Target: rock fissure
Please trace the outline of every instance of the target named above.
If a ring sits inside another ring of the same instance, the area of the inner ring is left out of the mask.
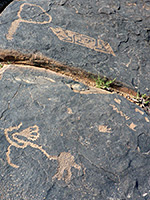
[[[39,67],[49,69],[58,73],[60,73],[68,76],[74,79],[75,80],[80,81],[90,86],[95,86],[95,82],[93,78],[93,76],[96,80],[97,75],[95,74],[90,73],[83,70],[80,70],[74,67],[68,66],[60,63],[56,61],[43,56],[38,54],[22,54],[18,52],[13,51],[9,51],[5,50],[6,51],[0,52],[0,59],[1,63],[5,63],[10,62],[15,64],[19,64],[30,65]],[[118,93],[127,97],[129,95],[131,95],[131,97],[136,96],[137,92],[121,83],[117,81],[115,81],[112,85],[112,90],[113,90]],[[131,100],[131,98],[127,98],[130,100]]]
[[[34,199],[38,200],[61,199],[97,199],[106,200],[119,199],[150,199],[150,137],[149,128],[150,98],[149,94],[150,76],[149,19],[150,4],[135,0],[131,2],[115,0],[32,0],[15,0],[0,13],[0,128],[0,173],[0,199]]]

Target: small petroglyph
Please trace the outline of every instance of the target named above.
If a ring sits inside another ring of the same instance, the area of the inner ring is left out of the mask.
[[[126,124],[128,127],[134,131],[136,131],[135,127],[138,125],[136,125],[132,122],[130,125]]]
[[[68,115],[69,114],[73,114],[72,109],[71,108],[67,108]]]
[[[115,97],[114,101],[119,104],[121,103],[121,100],[116,98]]]
[[[128,3],[127,1],[126,5],[129,6],[136,6],[138,4],[134,3]]]
[[[103,125],[99,125],[98,129],[99,129],[100,132],[111,133],[112,132],[110,127],[109,129],[107,126]]]
[[[118,109],[115,105],[109,104],[113,109],[115,111],[118,113],[127,120],[131,119],[129,118],[131,117],[129,117],[123,113],[123,112],[118,110]]]
[[[79,165],[75,163],[74,159],[74,155],[73,157],[70,153],[66,152],[62,152],[57,158],[58,163],[59,167],[58,166],[57,173],[53,176],[52,180],[53,179],[57,178],[58,180],[62,180],[61,179],[65,181],[66,183],[70,182],[72,174],[71,169],[73,167],[79,170],[81,170],[81,166],[79,166]],[[65,170],[67,171],[67,174],[64,178],[64,174]]]
[[[146,116],[145,118],[146,122],[149,122],[149,120]]]
[[[144,113],[144,112],[137,108],[135,108],[135,112],[139,112],[142,116]]]
[[[40,136],[39,132],[39,128],[37,125],[31,126],[21,131],[17,131],[17,132],[11,134],[14,130],[18,130],[21,128],[22,124],[21,122],[18,126],[6,128],[4,131],[7,140],[10,144],[8,147],[6,154],[6,158],[9,165],[15,168],[19,168],[19,166],[11,162],[10,155],[11,151],[11,147],[14,146],[18,148],[22,148],[23,149],[27,147],[28,146],[30,146],[41,151],[49,160],[57,160],[58,162],[58,168],[57,172],[53,177],[53,179],[56,178],[59,180],[64,180],[67,184],[71,179],[72,175],[71,168],[73,167],[79,170],[81,170],[81,166],[78,165],[74,160],[74,156],[67,152],[61,152],[60,155],[56,156],[52,156],[47,153],[43,148],[43,147],[32,142],[36,141],[39,137]],[[67,171],[67,174],[65,178],[64,176],[64,172]]]

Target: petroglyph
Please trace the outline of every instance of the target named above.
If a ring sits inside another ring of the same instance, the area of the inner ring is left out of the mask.
[[[111,133],[112,132],[110,127],[109,129],[107,126],[103,125],[99,125],[99,128],[98,128],[100,132]]]
[[[118,110],[118,109],[115,105],[109,104],[113,109],[115,111],[118,113],[127,120],[131,119],[129,118],[131,117],[129,117],[123,113],[123,112]]]
[[[23,149],[27,147],[28,146],[30,146],[41,151],[49,160],[57,160],[58,162],[58,167],[57,172],[53,177],[53,179],[57,178],[59,180],[64,180],[67,184],[71,179],[72,175],[71,168],[73,167],[79,170],[81,170],[81,169],[80,165],[76,164],[74,160],[74,156],[72,155],[68,152],[62,152],[57,156],[52,156],[47,153],[43,148],[43,147],[36,144],[33,142],[35,141],[39,138],[40,134],[39,133],[39,128],[37,125],[31,126],[23,130],[17,131],[20,129],[21,129],[22,124],[21,122],[18,126],[10,127],[5,129],[4,131],[6,138],[10,145],[8,147],[6,154],[6,158],[9,165],[15,168],[18,168],[19,166],[11,162],[10,155],[11,151],[11,147],[13,146],[17,148],[21,148]],[[67,174],[64,178],[64,173],[66,170]],[[15,133],[14,131],[15,129]]]
[[[106,42],[100,39],[96,39],[83,34],[82,34],[68,30],[63,30],[63,29],[59,27],[57,28],[52,28],[51,26],[51,29],[56,36],[62,41],[72,43],[86,47],[94,50],[97,51],[109,54],[113,54],[111,55],[116,56],[113,51],[110,45]]]
[[[135,127],[138,125],[136,125],[132,122],[130,125],[126,124],[128,127],[134,131],[136,131]]]
[[[135,112],[138,112],[142,115],[144,115],[144,112],[137,108],[135,108]]]
[[[68,115],[69,114],[73,114],[72,109],[71,108],[67,108]]]
[[[145,121],[148,122],[150,122],[148,118],[146,117],[145,116]]]
[[[115,97],[114,101],[119,104],[121,103],[121,100],[116,98]]]
[[[53,177],[53,179],[57,178],[58,180],[62,180],[61,179],[68,183],[71,179],[72,174],[71,171],[71,167],[73,167],[79,170],[81,170],[81,167],[77,164],[76,164],[74,160],[74,156],[73,156],[69,153],[67,152],[63,152],[58,156],[57,161],[58,159],[59,168],[58,166],[58,171]],[[67,174],[64,178],[63,175],[66,169],[67,173]]]
[[[27,3],[23,3],[20,7],[20,9],[18,13],[17,12],[18,19],[13,22],[12,23],[10,27],[7,36],[6,34],[6,38],[9,40],[12,40],[13,39],[13,35],[14,35],[16,31],[19,26],[20,22],[28,23],[39,24],[46,24],[51,22],[52,21],[52,17],[48,14],[46,12],[41,6],[33,4]],[[46,17],[47,15],[49,19],[50,20],[41,22],[32,21],[32,19],[30,19],[30,21],[22,19],[21,17],[21,13],[23,9],[23,8],[26,4],[27,5],[34,7],[33,6],[41,9],[42,12],[45,13]]]
[[[43,24],[47,24],[51,22],[52,21],[52,17],[48,14],[46,12],[41,6],[34,4],[27,3],[23,3],[20,7],[20,8],[17,14],[18,18],[18,19],[13,22],[12,23],[8,31],[8,33],[6,36],[7,40],[12,40],[15,33],[21,22],[24,23]],[[101,38],[96,39],[83,34],[82,34],[68,30],[63,30],[63,29],[59,27],[55,28],[51,27],[50,28],[54,34],[58,37],[58,39],[65,42],[72,43],[92,49],[96,51],[101,52],[108,54],[113,54],[111,55],[116,56],[111,47],[108,43],[100,39]],[[48,15],[49,20],[40,22],[38,21],[33,21],[32,19],[26,20],[22,19],[21,14],[21,13],[23,10],[24,6],[31,6],[32,8],[35,7],[39,8],[47,17]]]

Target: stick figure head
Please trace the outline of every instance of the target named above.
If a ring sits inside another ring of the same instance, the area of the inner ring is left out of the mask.
[[[34,4],[27,3],[23,3],[20,7],[20,9],[18,13],[18,18],[19,16],[20,21],[27,23],[40,24],[47,24],[51,22],[52,21],[52,17],[47,13],[46,12],[41,6]]]
[[[37,140],[39,136],[39,129],[37,125],[33,125],[35,126],[31,126],[19,132],[17,132],[13,134],[13,138],[16,139],[17,137],[18,143],[20,139],[21,142],[25,139],[33,141]]]

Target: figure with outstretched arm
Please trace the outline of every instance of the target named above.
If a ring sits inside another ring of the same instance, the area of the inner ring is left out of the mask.
[[[76,164],[74,160],[74,156],[72,155],[68,152],[61,152],[58,156],[54,156],[50,155],[44,150],[42,146],[39,145],[34,143],[39,137],[40,136],[39,132],[39,128],[37,125],[31,126],[23,130],[18,130],[22,128],[22,124],[21,122],[18,126],[10,127],[5,129],[4,131],[6,138],[10,145],[9,145],[6,153],[6,157],[9,165],[15,168],[18,168],[19,166],[11,162],[10,155],[11,151],[11,147],[13,146],[17,148],[21,148],[23,149],[29,146],[36,149],[40,150],[49,160],[57,160],[59,165],[58,168],[57,172],[53,177],[53,179],[57,178],[58,180],[62,179],[66,181],[64,182],[69,182],[72,176],[71,169],[73,167],[79,170],[81,170],[81,167],[77,164]],[[67,171],[67,174],[64,178],[64,172]],[[15,133],[14,131],[15,129]]]

